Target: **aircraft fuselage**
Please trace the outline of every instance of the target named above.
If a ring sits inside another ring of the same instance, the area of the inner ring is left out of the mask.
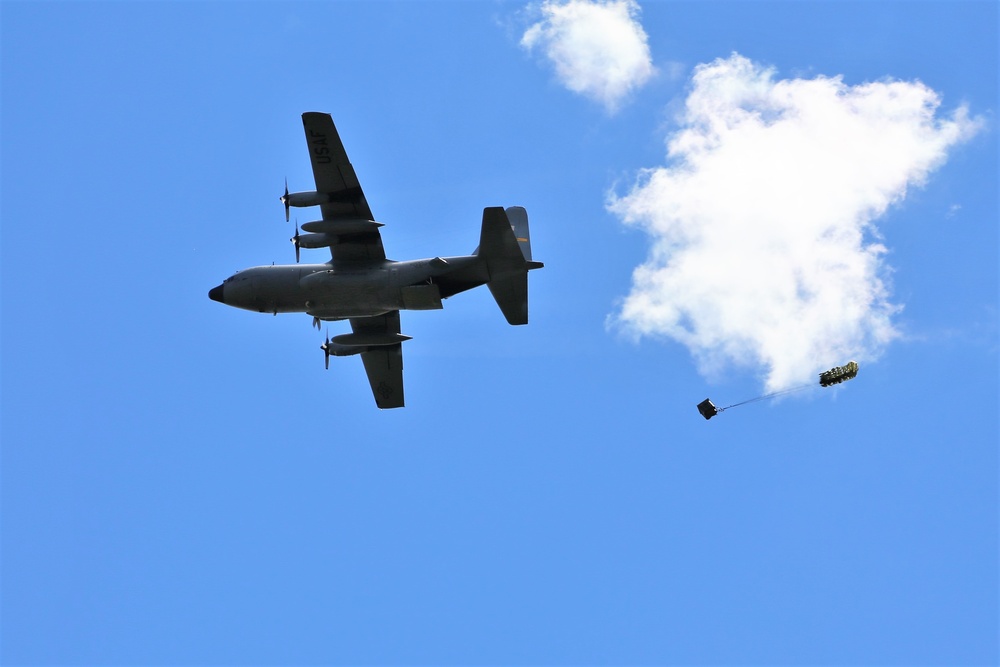
[[[209,292],[210,298],[230,306],[263,313],[305,313],[327,320],[335,320],[375,316],[397,310],[424,310],[442,308],[441,299],[486,283],[490,278],[486,265],[477,255],[402,261],[389,261],[357,268],[334,268],[331,263],[259,266],[239,271]]]

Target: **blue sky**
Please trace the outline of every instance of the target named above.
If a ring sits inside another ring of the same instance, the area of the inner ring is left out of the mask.
[[[514,2],[236,3],[2,3],[2,554],[0,660],[5,664],[996,664],[998,649],[997,81],[998,7],[990,2],[527,4]],[[299,114],[312,110],[332,113],[394,260],[466,253],[476,247],[482,207],[522,205],[529,211],[534,253],[547,267],[531,274],[529,326],[509,327],[486,289],[455,296],[441,312],[404,312],[407,408],[378,411],[357,358],[333,359],[327,373],[309,317],[250,314],[209,301],[206,291],[239,268],[294,259],[279,198],[285,177],[293,190],[313,187]],[[863,362],[856,381],[735,409],[705,423],[694,406],[707,396],[726,406],[853,358]]]

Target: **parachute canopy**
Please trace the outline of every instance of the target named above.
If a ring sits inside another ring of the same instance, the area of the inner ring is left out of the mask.
[[[859,368],[858,364],[853,360],[842,366],[835,367],[825,372],[819,374],[820,384],[823,388],[852,379],[857,376]]]

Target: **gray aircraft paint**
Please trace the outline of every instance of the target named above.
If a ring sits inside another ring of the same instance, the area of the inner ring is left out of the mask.
[[[238,272],[209,292],[212,299],[237,308],[264,313],[306,313],[327,320],[334,320],[381,315],[396,310],[419,310],[434,309],[415,304],[408,308],[406,293],[424,286],[436,285],[441,299],[489,282],[488,266],[482,257],[473,255],[397,262],[387,261],[380,265],[336,270],[331,263],[303,265],[273,265],[252,267]],[[454,273],[462,278],[457,281],[450,278]]]
[[[403,261],[386,260],[379,231],[383,224],[375,221],[329,114],[310,112],[302,115],[317,187],[315,192],[288,193],[281,197],[288,219],[288,207],[322,206],[323,219],[306,223],[293,239],[298,248],[330,248],[332,258],[328,263],[260,266],[239,271],[208,292],[211,299],[238,308],[263,313],[305,313],[320,320],[351,320],[352,332],[326,341],[322,348],[327,357],[361,354],[377,405],[382,408],[403,407],[401,342],[411,339],[399,332],[399,310],[440,310],[444,298],[486,284],[508,322],[515,325],[528,323],[527,273],[544,265],[532,260],[527,214],[522,207],[489,207],[484,209],[479,245],[472,255]]]

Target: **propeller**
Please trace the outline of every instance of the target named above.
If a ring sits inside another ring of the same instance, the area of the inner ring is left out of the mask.
[[[299,263],[300,257],[300,238],[299,229],[296,220],[296,231],[294,236],[290,240],[293,244],[295,248],[296,262]]]
[[[331,352],[330,342],[328,333],[327,331],[326,338],[326,342],[320,347],[324,351],[325,357],[325,367],[327,371],[329,368],[329,360]]]
[[[320,318],[314,316],[312,322],[312,326],[314,326],[317,330],[321,330]]]
[[[287,182],[287,176],[285,179],[285,184],[284,195],[279,199],[284,205],[286,218],[286,222],[288,222],[290,217],[289,192]]]

